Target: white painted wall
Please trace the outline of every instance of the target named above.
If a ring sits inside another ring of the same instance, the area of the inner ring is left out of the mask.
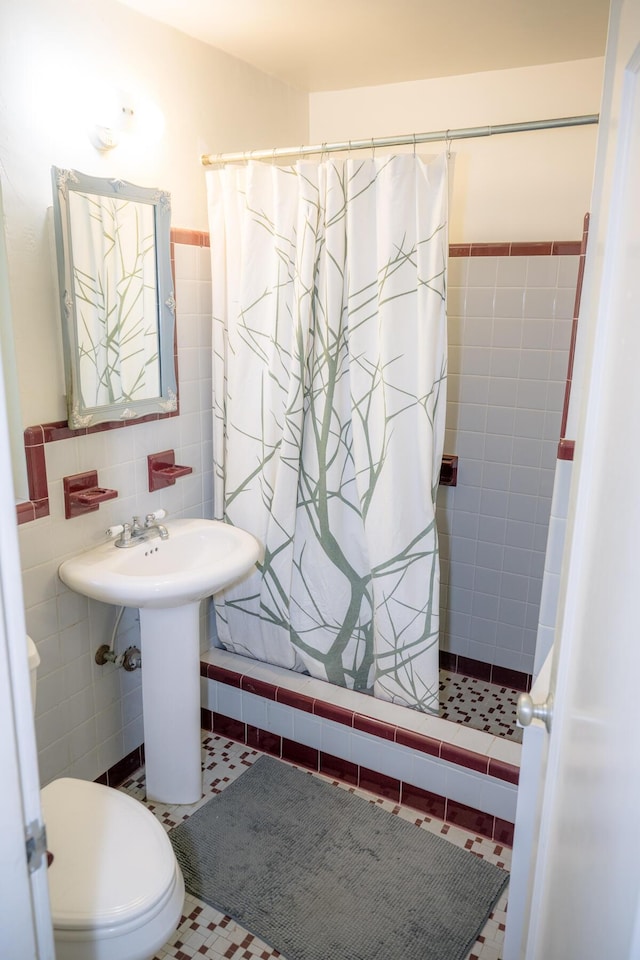
[[[604,59],[594,59],[364,88],[311,94],[310,101],[310,142],[317,143],[359,139],[595,113],[599,112]],[[589,211],[597,130],[596,126],[454,141],[450,235],[451,242],[468,242],[581,239],[583,215]],[[419,152],[443,149],[443,144],[426,145]]]
[[[206,230],[208,226],[201,154],[281,142],[304,143],[308,138],[308,97],[207,45],[144,17],[110,0],[22,0],[1,3],[0,18],[0,174],[3,183],[11,292],[23,421],[25,425],[65,418],[64,387],[55,289],[52,277],[52,254],[47,225],[47,209],[52,204],[50,166],[71,167],[91,175],[115,177],[172,192],[172,225]],[[151,149],[143,143],[100,154],[87,139],[95,102],[105,85],[130,91],[153,102],[165,117],[164,135]]]

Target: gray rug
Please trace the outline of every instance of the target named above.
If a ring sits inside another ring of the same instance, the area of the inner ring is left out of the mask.
[[[508,873],[363,799],[264,755],[232,783],[169,834],[184,874],[187,891],[229,916],[290,960],[462,960],[470,950],[508,880]]]

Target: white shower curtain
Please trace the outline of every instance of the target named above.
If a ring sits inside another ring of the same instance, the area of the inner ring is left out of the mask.
[[[265,545],[264,561],[257,573],[216,599],[219,638],[227,649],[423,710],[438,709],[438,638],[439,564],[434,502],[443,447],[446,363],[447,176],[444,156],[427,163],[412,154],[391,157],[304,162],[286,168],[254,162],[208,172],[213,301],[215,516],[252,532]]]

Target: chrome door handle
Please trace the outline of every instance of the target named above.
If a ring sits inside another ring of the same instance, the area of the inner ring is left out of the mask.
[[[535,704],[528,693],[523,693],[518,697],[516,714],[518,722],[524,727],[529,726],[534,718],[544,722],[548,732],[550,733],[553,713],[553,699],[550,695],[547,701],[541,704]]]

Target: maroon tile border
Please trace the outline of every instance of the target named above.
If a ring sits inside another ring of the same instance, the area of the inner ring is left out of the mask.
[[[113,787],[118,787],[134,772],[144,764],[144,743],[132,751],[102,774],[93,781],[99,783]]]
[[[385,799],[391,800],[396,803],[400,803],[401,782],[400,780],[367,768],[359,767],[359,779],[358,786],[362,789],[368,790]]]
[[[241,681],[241,689],[245,691],[270,700],[276,700],[276,692],[277,688],[271,683],[256,679],[246,676],[242,676]]]
[[[446,806],[445,818],[448,822],[484,836],[493,838],[493,834],[495,827],[495,816],[480,811],[454,800],[447,799]]]
[[[191,245],[203,247],[210,247],[210,241],[209,233],[205,231],[200,231],[183,228],[171,228],[171,238],[172,242],[187,245]]]
[[[320,752],[319,772],[357,787],[359,774],[359,769],[357,764],[332,755]]]
[[[401,790],[401,803],[402,803],[429,816],[441,819],[445,819],[446,807],[446,798],[423,789],[412,785],[403,783]]]
[[[465,257],[512,256],[553,256],[580,255],[582,251],[582,241],[569,241],[511,242],[499,242],[449,244],[449,256],[455,258]]]
[[[573,315],[566,385],[561,422],[560,436],[562,444],[566,437],[566,432],[570,397],[572,384],[578,321],[580,309],[585,267],[590,221],[590,214],[586,213],[584,218],[583,225],[583,233],[578,252],[580,256]],[[571,448],[571,456],[567,456],[568,448],[558,448],[558,459],[573,460],[573,448]]]
[[[573,461],[575,450],[575,441],[563,439],[559,441],[557,453],[557,460]]]
[[[509,687],[521,692],[529,692],[532,682],[532,675],[459,655],[442,651],[440,655],[440,668],[465,676]]]

